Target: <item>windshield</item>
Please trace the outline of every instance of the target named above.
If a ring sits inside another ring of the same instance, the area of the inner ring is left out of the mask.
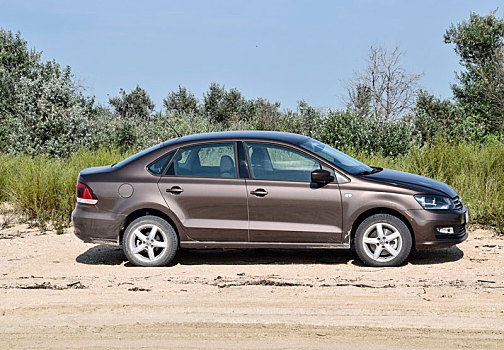
[[[344,153],[325,144],[314,139],[309,138],[298,145],[305,149],[310,151],[318,155],[331,163],[351,174],[367,173],[371,173],[373,169],[367,165],[355,159]]]
[[[137,159],[161,147],[162,145],[163,144],[158,144],[156,145],[151,147],[133,155],[117,163],[112,165],[114,168],[119,167],[121,167],[128,164]]]

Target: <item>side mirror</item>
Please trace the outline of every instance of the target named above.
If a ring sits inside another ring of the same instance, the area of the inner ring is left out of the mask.
[[[334,178],[328,170],[321,169],[317,169],[311,172],[311,181],[315,183],[324,184],[326,184],[334,181]]]

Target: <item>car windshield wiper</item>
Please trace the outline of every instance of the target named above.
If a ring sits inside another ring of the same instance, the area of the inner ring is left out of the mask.
[[[371,171],[368,170],[357,173],[356,175],[368,175],[372,174],[377,173],[383,170],[383,168],[379,167],[375,167],[373,166]]]

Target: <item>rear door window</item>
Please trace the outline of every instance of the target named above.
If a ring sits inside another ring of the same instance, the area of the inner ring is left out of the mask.
[[[202,177],[231,178],[237,178],[235,143],[230,143],[221,143],[203,144],[185,147],[180,149],[175,158],[173,163],[175,176]]]

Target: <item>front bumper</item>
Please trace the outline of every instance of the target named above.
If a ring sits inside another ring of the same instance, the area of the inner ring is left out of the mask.
[[[466,240],[468,236],[466,229],[467,219],[467,207],[457,210],[451,210],[447,211],[441,210],[434,210],[416,209],[408,211],[411,225],[415,234],[415,249],[425,249],[447,247],[460,243]],[[453,227],[453,233],[448,234],[444,233],[440,233],[437,229],[443,227]]]
[[[118,244],[119,233],[126,218],[126,215],[103,211],[100,210],[96,207],[83,204],[77,204],[72,214],[72,223],[74,228],[74,232],[77,237],[85,242],[92,243],[99,243]]]

